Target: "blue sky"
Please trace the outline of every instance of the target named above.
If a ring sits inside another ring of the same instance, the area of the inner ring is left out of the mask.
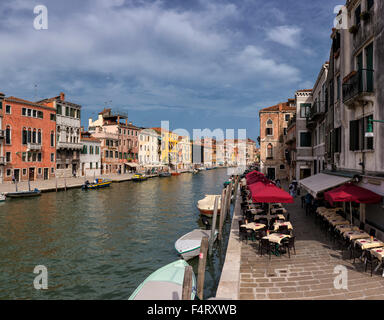
[[[193,128],[247,129],[248,136],[255,140],[259,134],[258,110],[292,98],[296,90],[311,88],[323,63],[329,59],[330,35],[334,17],[334,6],[344,4],[343,0],[170,0],[166,1],[122,0],[40,0],[2,0],[0,10],[0,92],[32,100],[55,96],[64,91],[68,100],[83,105],[82,124],[87,126],[89,117],[97,118],[97,113],[107,106],[127,112],[130,121],[139,126],[150,127],[160,126],[160,120],[169,120],[171,129],[184,128],[192,133]],[[33,12],[34,6],[44,4],[48,10],[48,30],[37,31],[32,26],[36,16]]]

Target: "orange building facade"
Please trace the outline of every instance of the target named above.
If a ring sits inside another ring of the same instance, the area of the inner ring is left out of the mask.
[[[3,115],[2,124],[4,132],[3,151],[5,162],[2,181],[23,181],[46,180],[55,176],[55,156],[56,152],[55,143],[56,117],[56,110],[53,108],[14,97],[6,97],[3,102]]]

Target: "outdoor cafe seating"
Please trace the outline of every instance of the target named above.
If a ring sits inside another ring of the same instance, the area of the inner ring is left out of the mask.
[[[326,206],[317,207],[315,212],[316,220],[320,221],[320,226],[328,235],[332,240],[343,251],[348,249],[350,253],[349,258],[352,259],[354,264],[358,261],[364,262],[366,272],[370,267],[371,275],[380,268],[383,268],[384,242],[376,238],[376,230],[371,227],[367,233],[365,223],[359,221],[354,213],[354,207],[353,203],[381,203],[382,197],[368,190],[351,183],[347,183],[339,187],[324,193],[324,198],[327,204]],[[343,208],[339,207],[333,207],[338,203],[344,203]]]
[[[239,222],[240,240],[249,240],[258,241],[258,251],[261,256],[267,253],[271,259],[271,254],[278,256],[286,252],[290,257],[290,249],[294,248],[294,238],[292,235],[293,227],[290,221],[290,215],[284,207],[282,203],[292,203],[293,199],[287,192],[277,187],[261,174],[257,172],[251,172],[246,175],[247,188],[241,189],[243,221]]]

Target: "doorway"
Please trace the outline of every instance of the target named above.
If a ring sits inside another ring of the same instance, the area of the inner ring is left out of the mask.
[[[14,176],[16,181],[19,182],[20,182],[20,169],[14,169]]]
[[[49,176],[49,169],[48,168],[44,168],[44,180],[48,180]]]
[[[300,169],[300,180],[304,179],[311,176],[311,169]]]
[[[267,175],[268,179],[273,180],[277,179],[276,178],[276,173],[275,168],[267,168]]]
[[[34,181],[35,173],[35,168],[29,168],[29,181]]]

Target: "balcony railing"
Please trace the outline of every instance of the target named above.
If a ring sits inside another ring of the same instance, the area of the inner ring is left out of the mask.
[[[374,70],[363,69],[353,73],[343,85],[343,102],[346,103],[353,102],[357,98],[374,92]]]
[[[27,146],[27,151],[40,151],[42,148],[41,144],[33,143],[28,143]]]
[[[76,143],[62,142],[58,142],[57,145],[58,149],[65,149],[82,150],[83,148],[83,147],[82,143]]]

